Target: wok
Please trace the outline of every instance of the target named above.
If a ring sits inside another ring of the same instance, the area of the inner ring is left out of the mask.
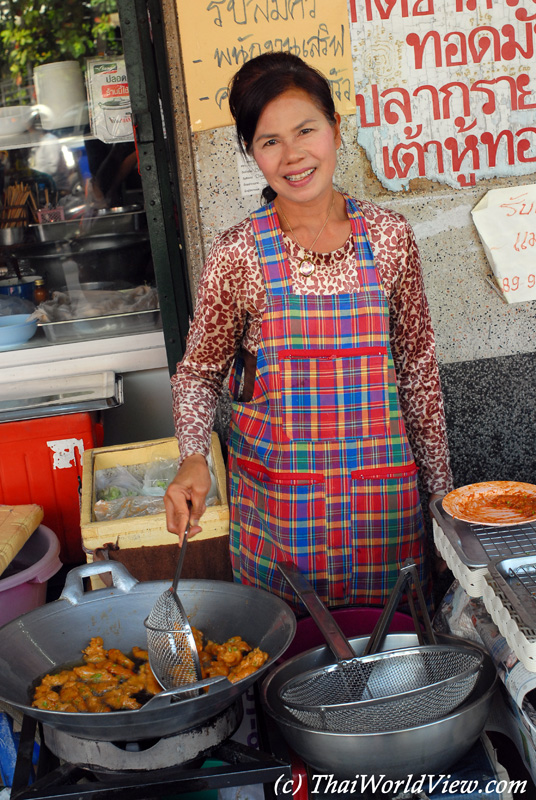
[[[320,773],[351,780],[357,775],[382,775],[391,780],[405,779],[408,775],[438,774],[445,771],[465,754],[479,737],[484,727],[498,682],[498,677],[492,659],[482,647],[453,636],[436,634],[438,644],[455,645],[462,642],[476,648],[484,653],[484,664],[475,688],[465,703],[449,715],[430,723],[395,731],[356,734],[316,731],[303,727],[287,710],[278,695],[278,690],[286,681],[308,669],[319,668],[333,663],[333,655],[327,646],[317,647],[295,656],[274,669],[262,683],[261,698],[267,711],[277,724],[288,744],[304,761]],[[416,633],[396,633],[387,635],[380,650],[385,650],[416,646],[418,641]],[[369,637],[349,639],[357,655],[362,655]]]
[[[68,573],[64,589],[59,599],[19,617],[0,628],[0,698],[47,725],[80,738],[107,741],[131,741],[174,734],[203,723],[229,706],[276,661],[292,641],[296,626],[294,614],[283,600],[263,590],[238,584],[209,580],[182,580],[180,588],[181,599],[192,624],[215,641],[222,642],[234,635],[240,635],[250,644],[268,652],[270,658],[256,673],[234,684],[224,680],[210,686],[207,693],[180,701],[174,700],[172,692],[156,696],[147,706],[135,711],[120,711],[102,714],[49,711],[31,707],[30,690],[33,683],[43,675],[67,664],[81,661],[81,651],[93,636],[102,636],[106,649],[117,648],[128,653],[134,645],[146,647],[146,634],[143,622],[158,597],[169,585],[168,581],[137,582],[119,562],[96,562],[75,568]],[[111,573],[113,584],[110,588],[84,591],[83,577]]]
[[[120,234],[106,234],[90,235],[68,240],[37,243],[17,248],[16,258],[27,262],[28,266],[46,278],[48,290],[56,290],[65,285],[66,281],[64,266],[66,261],[74,261],[78,266],[78,280],[83,283],[105,280],[124,280],[133,283],[141,283],[150,278],[152,273],[149,269],[151,261],[151,247],[147,232],[131,232]]]

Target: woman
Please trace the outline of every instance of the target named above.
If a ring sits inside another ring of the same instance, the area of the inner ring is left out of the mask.
[[[268,182],[268,204],[215,239],[205,266],[186,352],[171,383],[182,464],[165,497],[169,530],[182,536],[189,520],[191,536],[200,530],[199,522],[210,482],[206,461],[215,410],[227,369],[234,363],[231,387],[234,402],[229,441],[231,559],[236,580],[272,590],[294,605],[296,597],[279,574],[275,563],[291,558],[309,578],[327,605],[360,604],[383,605],[407,556],[413,558],[427,584],[426,544],[417,485],[417,461],[424,486],[433,496],[452,489],[441,394],[433,336],[414,236],[404,218],[368,202],[359,202],[335,190],[332,184],[340,138],[340,117],[335,111],[328,82],[315,70],[290,53],[265,54],[243,65],[232,81],[229,100],[241,145],[253,156]]]

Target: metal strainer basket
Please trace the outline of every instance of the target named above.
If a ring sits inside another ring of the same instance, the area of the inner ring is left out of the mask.
[[[185,611],[177,593],[177,589],[186,550],[187,536],[185,535],[182,544],[172,586],[158,597],[144,623],[147,633],[147,641],[150,666],[160,684],[167,690],[197,682],[201,679],[201,669],[195,639]],[[190,693],[180,695],[184,698],[195,696],[199,693],[197,689]]]
[[[291,679],[280,688],[279,696],[289,712],[302,724],[313,729],[344,733],[370,733],[402,729],[428,723],[446,715],[463,702],[475,686],[483,660],[482,653],[472,648],[431,645],[387,652],[341,662],[327,668],[312,670]]]
[[[278,694],[288,713],[309,729],[341,733],[371,733],[402,729],[428,723],[447,715],[467,698],[476,684],[483,661],[482,652],[463,641],[459,646],[443,646],[436,644],[415,564],[409,560],[401,570],[398,580],[368,642],[362,657],[356,657],[349,642],[310,584],[293,563],[278,564],[279,568],[306,606],[339,662],[333,665],[308,671],[289,680],[280,687]],[[386,634],[400,597],[411,579],[419,602],[428,643],[424,639],[411,591],[406,592],[419,642],[418,647],[376,654]]]

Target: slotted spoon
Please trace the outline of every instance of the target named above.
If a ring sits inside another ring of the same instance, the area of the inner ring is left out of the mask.
[[[188,530],[186,530],[180,551],[172,586],[159,596],[144,622],[147,632],[149,662],[152,670],[160,684],[167,690],[193,683],[201,679],[201,668],[194,635],[177,590],[186,551]],[[198,693],[194,690],[190,696],[194,696]]]

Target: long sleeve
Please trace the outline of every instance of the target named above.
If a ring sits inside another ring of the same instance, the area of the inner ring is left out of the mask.
[[[240,269],[240,263],[229,263],[229,248],[225,246],[225,233],[216,238],[205,263],[200,283],[195,314],[188,334],[186,352],[171,380],[175,427],[182,461],[186,456],[196,453],[208,454],[215,413],[224,382],[242,336],[245,323],[244,305],[240,306],[240,295],[235,288],[240,285],[240,280],[233,280]]]

